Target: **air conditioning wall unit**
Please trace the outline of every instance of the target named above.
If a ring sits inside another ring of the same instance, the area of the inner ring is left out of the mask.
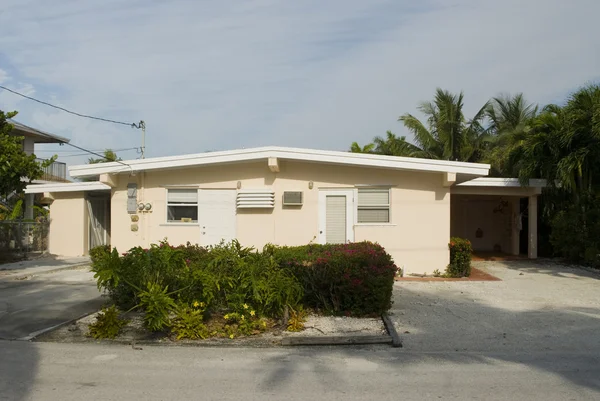
[[[283,194],[283,200],[282,204],[285,206],[302,206],[303,204],[303,192],[301,191],[285,191]]]

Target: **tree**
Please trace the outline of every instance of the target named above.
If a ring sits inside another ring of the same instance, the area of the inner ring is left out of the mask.
[[[492,165],[492,174],[508,177],[512,177],[518,173],[514,171],[508,159],[511,152],[522,145],[527,136],[531,131],[533,119],[538,115],[538,106],[530,103],[527,103],[522,93],[512,96],[501,96],[493,98],[487,111],[487,116],[490,121],[490,125],[488,129],[489,135],[486,139],[487,143],[485,155],[482,156],[484,160]]]
[[[549,184],[553,186],[557,185],[573,194],[576,202],[582,194],[597,190],[600,177],[600,124],[600,85],[591,85],[581,89],[570,96],[565,106],[549,105],[544,108],[542,113],[532,120],[531,128],[521,143],[510,150],[509,161],[522,181],[539,177],[547,179]]]
[[[373,152],[375,145],[372,143],[367,144],[362,147],[356,142],[352,142],[350,149],[350,152],[355,153],[373,153]]]
[[[467,121],[463,114],[463,93],[456,95],[438,88],[432,102],[424,102],[419,105],[418,109],[427,116],[427,126],[412,114],[404,114],[397,119],[403,122],[404,126],[413,133],[417,147],[421,150],[420,157],[458,161],[478,161],[486,135],[486,131],[482,124],[489,106],[488,102],[478,111],[472,119]]]
[[[122,159],[118,157],[114,151],[110,149],[106,149],[103,153],[103,158],[89,158],[88,160],[88,164],[93,164],[109,162],[121,161]]]
[[[421,149],[407,141],[405,136],[398,137],[390,131],[388,130],[385,137],[378,136],[374,138],[374,142],[375,148],[374,153],[393,156],[414,157],[420,155],[422,151]]]
[[[10,195],[15,192],[19,194],[23,192],[24,188],[34,180],[39,178],[45,173],[43,169],[52,163],[56,157],[54,157],[42,163],[36,162],[36,155],[28,155],[24,152],[22,142],[25,137],[12,135],[10,134],[14,126],[7,120],[17,115],[16,111],[5,113],[0,110],[0,197],[5,199]]]

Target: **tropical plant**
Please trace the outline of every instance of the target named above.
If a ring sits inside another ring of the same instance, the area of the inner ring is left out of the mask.
[[[417,157],[458,161],[475,161],[479,158],[487,136],[486,130],[482,124],[490,103],[485,103],[470,121],[463,116],[463,102],[464,96],[462,92],[456,95],[438,88],[432,102],[422,102],[417,109],[428,117],[425,124],[412,114],[404,114],[398,118],[414,136],[417,147],[421,149]]]
[[[373,153],[375,146],[373,143],[370,143],[361,147],[357,142],[353,142],[350,148],[350,152],[355,153]]]
[[[122,329],[128,322],[128,320],[121,318],[116,306],[113,305],[107,308],[103,308],[96,317],[96,321],[89,325],[88,335],[96,339],[113,339],[118,336]]]
[[[109,149],[105,149],[103,153],[103,157],[101,158],[89,158],[88,160],[88,164],[93,164],[111,162],[119,161],[123,160],[119,157],[117,155],[113,150]]]
[[[490,125],[487,130],[490,134],[487,138],[487,152],[482,158],[492,166],[492,174],[508,177],[512,177],[517,174],[514,170],[515,164],[509,162],[509,157],[510,153],[522,145],[530,133],[532,133],[532,126],[534,118],[538,115],[538,106],[527,102],[522,93],[512,96],[503,96],[495,97],[490,101],[490,105],[487,111],[487,116],[490,121]]]
[[[23,137],[12,134],[13,125],[7,120],[17,115],[16,111],[5,113],[0,109],[0,199],[6,199],[11,193],[22,193],[25,187],[30,184],[33,180],[40,178],[44,173],[43,169],[51,164],[56,160],[56,156],[42,163],[36,162],[36,156],[32,154],[28,156],[23,149]]]

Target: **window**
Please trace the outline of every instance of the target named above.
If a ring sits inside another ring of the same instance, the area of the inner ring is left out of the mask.
[[[167,222],[198,222],[198,189],[167,189]]]
[[[358,190],[357,223],[390,223],[390,192],[389,188],[359,188]]]

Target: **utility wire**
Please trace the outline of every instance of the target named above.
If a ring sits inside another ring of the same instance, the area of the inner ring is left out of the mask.
[[[70,146],[79,150],[100,157],[101,159],[105,159],[107,158],[103,155],[76,145],[72,144],[68,142],[59,140],[56,138],[48,134],[38,130],[34,128],[28,127],[30,128],[34,131],[44,136],[52,139],[56,141],[62,145],[63,144]],[[132,169],[132,167],[128,164],[118,160],[113,161],[120,164],[121,164]]]
[[[135,123],[130,123],[109,119],[82,114],[75,112],[59,106],[57,106],[47,102],[39,100],[8,88],[4,86],[0,85],[0,88],[17,95],[22,97],[36,102],[42,104],[49,106],[80,117],[118,124],[130,126],[134,128],[140,128],[140,125]]]
[[[42,150],[38,150],[35,152],[36,154],[41,153],[52,153],[56,154],[69,153],[76,153],[80,151],[76,150],[48,150],[44,149]],[[139,147],[133,147],[131,148],[113,149],[109,149],[114,152],[119,152],[133,150],[139,150]],[[101,152],[107,149],[96,149],[91,151],[96,152]],[[72,156],[69,154],[67,154],[63,156]]]

